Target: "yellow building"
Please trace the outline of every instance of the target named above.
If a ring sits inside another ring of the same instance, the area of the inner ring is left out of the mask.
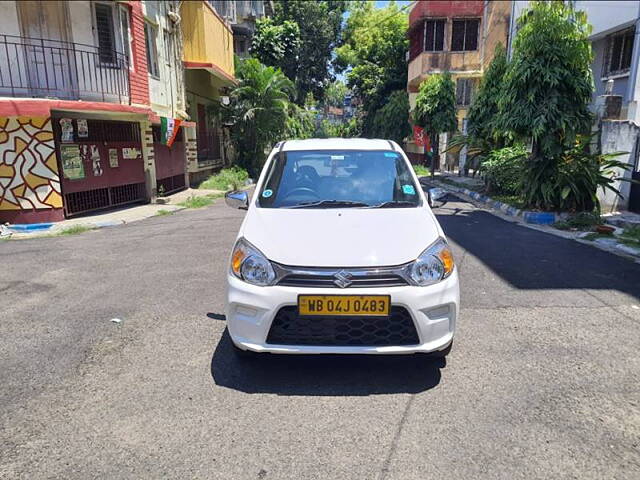
[[[233,33],[227,21],[206,1],[181,1],[181,10],[183,38],[183,59],[185,70],[185,85],[188,108],[187,112],[196,125],[195,129],[187,130],[188,141],[187,145],[188,167],[191,184],[197,183],[210,175],[213,171],[229,161],[229,153],[225,147],[224,135],[220,124],[210,110],[211,106],[221,101],[227,89],[235,84],[233,49]]]

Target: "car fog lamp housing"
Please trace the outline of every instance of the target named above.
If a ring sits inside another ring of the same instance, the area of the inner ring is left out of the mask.
[[[274,269],[268,259],[254,246],[244,238],[240,238],[236,243],[232,252],[230,270],[233,275],[242,280],[253,285],[264,286],[272,285],[275,280],[276,276]]]
[[[411,264],[409,272],[410,278],[416,285],[423,286],[434,284],[450,276],[454,268],[454,262],[451,250],[447,242],[443,238],[439,238],[430,246]]]

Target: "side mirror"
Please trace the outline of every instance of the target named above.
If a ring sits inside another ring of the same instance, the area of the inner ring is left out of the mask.
[[[230,207],[244,210],[248,210],[249,199],[247,191],[236,190],[225,193],[225,203]]]
[[[428,201],[431,208],[435,208],[443,206],[447,202],[444,200],[448,193],[447,191],[441,188],[432,188],[427,191],[428,197]]]

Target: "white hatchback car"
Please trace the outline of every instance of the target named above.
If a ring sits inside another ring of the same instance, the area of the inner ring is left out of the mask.
[[[248,209],[232,252],[228,274],[228,292],[225,312],[230,336],[238,353],[257,352],[300,354],[401,354],[422,352],[444,357],[451,349],[459,306],[459,282],[451,251],[407,158],[395,142],[369,139],[312,139],[280,142],[269,155],[251,198],[243,190],[226,194],[227,205]]]

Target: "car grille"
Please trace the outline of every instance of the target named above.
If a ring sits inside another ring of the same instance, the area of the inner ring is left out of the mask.
[[[320,275],[298,275],[292,274],[281,279],[277,284],[284,286],[309,287],[339,288],[334,282],[334,278]],[[407,284],[406,280],[398,275],[386,274],[380,275],[370,275],[366,277],[360,278],[355,277],[351,279],[350,288],[403,286]]]
[[[351,317],[299,316],[297,306],[289,306],[280,308],[273,321],[267,339],[267,344],[280,345],[321,346],[391,346],[414,345],[419,343],[418,335],[411,316],[404,307],[392,306],[388,317],[377,317],[357,316]]]
[[[334,288],[359,288],[405,286],[410,284],[407,279],[408,273],[408,264],[393,267],[353,268],[334,268],[316,267],[312,268],[300,267],[292,267],[278,264],[274,264],[278,280],[276,285],[299,287]],[[339,278],[346,279],[346,283],[339,282]]]

